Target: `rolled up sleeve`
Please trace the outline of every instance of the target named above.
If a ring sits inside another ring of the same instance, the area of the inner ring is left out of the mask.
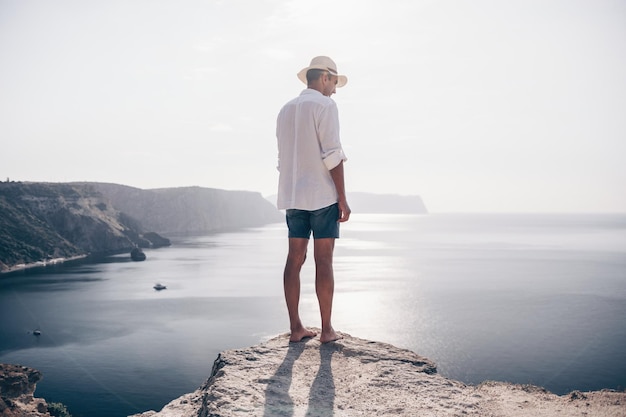
[[[343,161],[347,161],[347,158],[342,148],[340,140],[338,111],[334,102],[322,112],[318,126],[322,160],[328,170],[332,170]]]
[[[322,158],[324,163],[328,170],[331,170],[338,166],[342,161],[347,161],[347,158],[341,148],[330,151],[326,155],[322,154]]]

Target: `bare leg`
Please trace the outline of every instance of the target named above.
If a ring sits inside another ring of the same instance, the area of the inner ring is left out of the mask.
[[[284,272],[284,292],[289,316],[291,333],[290,342],[297,342],[308,337],[314,337],[316,333],[305,328],[302,324],[299,315],[300,281],[300,272],[306,258],[308,239],[296,238],[289,238],[289,250]]]
[[[335,239],[330,238],[326,239],[318,239],[314,240],[314,253],[316,269],[316,289],[320,310],[322,326],[322,331],[320,337],[320,342],[325,343],[340,339],[342,337],[336,333],[331,324],[332,306],[334,291],[333,253]]]

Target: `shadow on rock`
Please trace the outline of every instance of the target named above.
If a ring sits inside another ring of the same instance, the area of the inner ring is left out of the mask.
[[[294,414],[294,404],[292,399],[289,394],[289,390],[292,382],[292,375],[294,363],[304,351],[306,342],[300,342],[298,343],[290,343],[286,356],[272,377],[268,379],[268,384],[265,393],[265,402],[264,417],[272,417],[277,416],[292,417]]]
[[[331,364],[333,354],[342,348],[341,346],[334,343],[320,345],[320,366],[317,374],[312,384],[309,396],[309,404],[305,417],[333,417],[333,413],[335,397],[335,387]]]

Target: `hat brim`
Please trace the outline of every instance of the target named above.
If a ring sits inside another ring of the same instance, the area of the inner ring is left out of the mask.
[[[307,82],[306,75],[309,69],[316,69],[327,70],[327,68],[325,67],[317,66],[313,65],[302,69],[299,73],[298,71],[297,77],[306,85],[308,84]],[[338,79],[338,82],[336,86],[338,88],[340,88],[346,85],[348,81],[347,76],[343,75],[337,75]]]

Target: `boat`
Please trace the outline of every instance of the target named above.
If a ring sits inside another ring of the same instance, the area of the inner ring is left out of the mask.
[[[158,291],[166,289],[167,287],[159,283],[157,283],[153,288]]]
[[[42,335],[41,334],[41,331],[38,329],[37,329],[33,331],[33,335],[38,336]]]

